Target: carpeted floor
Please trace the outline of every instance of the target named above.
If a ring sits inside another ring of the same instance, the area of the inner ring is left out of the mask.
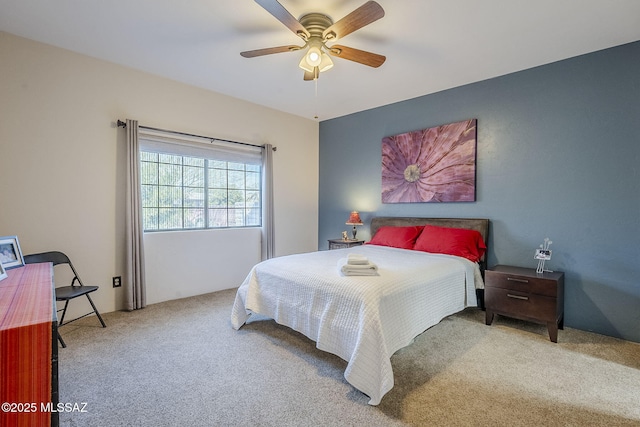
[[[569,328],[559,332],[558,344],[550,343],[545,327],[498,316],[491,327],[484,324],[484,312],[473,308],[447,318],[415,339],[414,343],[392,356],[396,384],[377,407],[369,406],[367,397],[350,386],[342,376],[347,363],[333,355],[317,350],[313,342],[301,335],[270,320],[254,321],[237,331],[231,328],[229,320],[235,289],[153,305],[139,311],[105,313],[106,330],[92,317],[60,329],[68,347],[59,349],[60,403],[86,403],[86,412],[60,413],[61,426],[378,426],[640,426],[640,345]]]

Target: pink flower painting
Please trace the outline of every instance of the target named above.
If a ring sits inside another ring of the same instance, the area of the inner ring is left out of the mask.
[[[382,143],[382,203],[451,202],[462,202],[475,201],[475,182],[477,119],[463,121],[383,138]]]

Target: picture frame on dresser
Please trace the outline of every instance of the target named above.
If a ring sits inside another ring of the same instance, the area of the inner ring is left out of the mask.
[[[1,261],[0,264],[0,281],[8,277],[8,276],[4,267]]]
[[[22,266],[24,265],[24,260],[17,236],[5,236],[0,238],[0,261],[3,265],[5,270]]]

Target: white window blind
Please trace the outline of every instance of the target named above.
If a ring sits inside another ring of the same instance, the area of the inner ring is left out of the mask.
[[[216,139],[163,131],[149,129],[140,127],[139,136],[141,151],[175,154],[185,156],[207,158],[213,158],[217,160],[221,160],[254,164],[261,164],[262,147],[246,144],[224,141]]]

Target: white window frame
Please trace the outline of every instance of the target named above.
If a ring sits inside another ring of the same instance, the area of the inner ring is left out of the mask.
[[[143,195],[142,215],[144,232],[217,229],[218,228],[245,228],[262,227],[262,152],[261,147],[245,144],[206,138],[165,131],[146,129],[141,128],[139,132],[140,148],[141,191]],[[202,199],[198,206],[189,206],[185,193],[194,190],[182,177],[202,167],[201,185],[196,200]],[[223,172],[227,181],[214,189],[226,191],[226,205],[212,206],[211,191],[215,184],[209,175],[213,171]],[[161,184],[159,171],[161,167],[165,170],[172,168],[179,171],[177,181],[169,183],[166,179]],[[163,206],[160,201],[160,193],[167,193],[167,186],[180,195],[171,198],[172,206]],[[243,207],[229,206],[230,200],[228,196],[230,192],[243,192]],[[173,223],[160,222],[160,214],[163,209],[166,214],[181,212]],[[194,212],[198,211],[203,217],[200,223],[185,221],[188,211]],[[144,178],[145,170],[149,171],[151,166],[159,168],[154,183]],[[228,179],[230,174],[238,177],[243,176],[241,188],[235,188]],[[148,190],[156,198],[155,203],[145,206],[145,195]],[[156,210],[157,218],[155,224],[150,224],[147,220],[149,210]],[[229,213],[236,215],[242,210],[241,220],[229,220]],[[247,192],[258,202],[247,206]],[[247,176],[254,178],[252,185],[247,186]],[[191,166],[192,159],[197,160],[202,166]],[[222,222],[220,214],[224,211],[227,217]],[[219,221],[211,220],[214,214]],[[254,181],[256,172],[258,183]],[[148,160],[155,157],[155,161]]]

